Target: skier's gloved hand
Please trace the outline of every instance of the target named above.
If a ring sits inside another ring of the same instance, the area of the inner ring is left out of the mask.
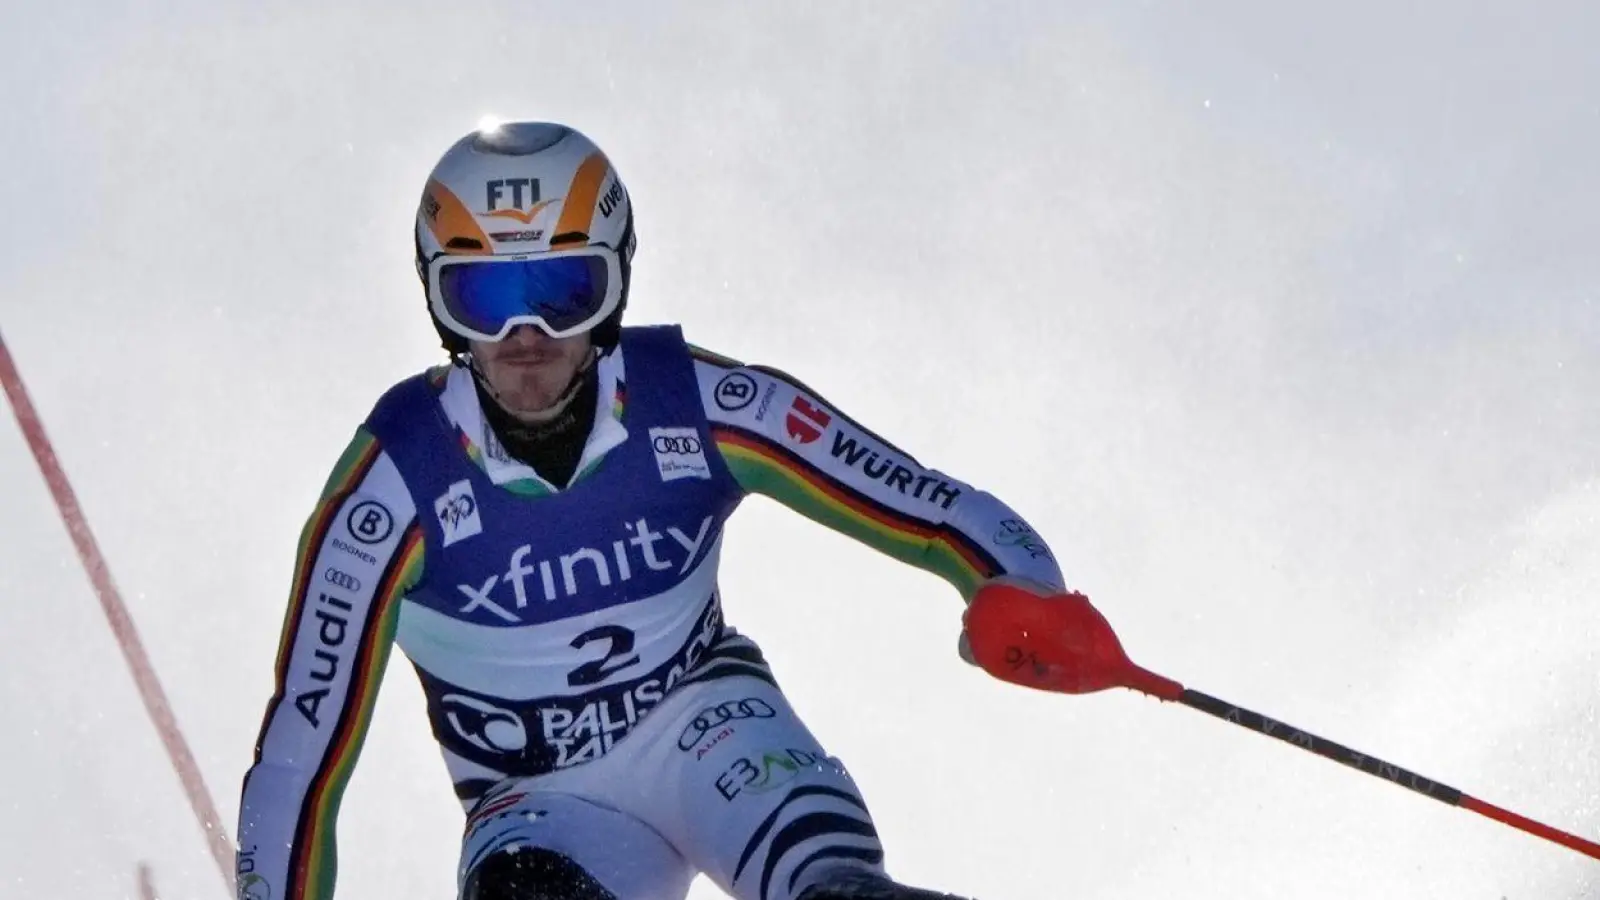
[[[964,615],[964,628],[959,647],[962,658],[1002,680],[1042,690],[1066,693],[1087,693],[1125,685],[1131,666],[1108,622],[1082,593],[1060,590],[1022,578],[1004,576],[987,581],[975,594]]]
[[[1010,575],[1002,575],[988,580],[981,585],[975,594],[972,603],[998,586],[1012,587],[1041,599],[1046,599],[1063,594],[1060,589],[1022,576]],[[962,660],[971,665],[982,668],[981,662],[974,656],[968,629],[964,626],[958,641],[958,653]]]

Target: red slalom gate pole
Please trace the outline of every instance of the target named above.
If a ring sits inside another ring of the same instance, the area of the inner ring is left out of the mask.
[[[46,433],[4,339],[0,335],[0,380],[25,438],[52,495],[134,681],[143,704],[156,729],[193,812],[208,841],[210,852],[231,896],[234,890],[233,843],[218,813],[131,618]]]
[[[136,875],[139,894],[139,900],[158,900],[151,869],[147,863],[142,862],[137,865]]]
[[[1057,693],[1083,694],[1121,686],[1181,704],[1385,780],[1429,798],[1464,809],[1600,860],[1600,844],[1498,807],[1416,773],[1271,718],[1185,687],[1177,682],[1136,665],[1127,656],[1110,625],[1083,595],[1074,593],[1045,596],[1021,586],[1001,583],[982,587],[967,608],[964,627],[974,660],[994,677],[1016,684]]]

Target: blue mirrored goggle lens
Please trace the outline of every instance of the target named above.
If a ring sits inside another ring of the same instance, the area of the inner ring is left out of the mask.
[[[608,271],[604,260],[597,256],[582,255],[547,259],[533,259],[487,263],[446,264],[439,272],[439,290],[446,309],[462,325],[485,334],[497,334],[509,320],[521,316],[540,316],[551,329],[558,331],[576,327],[596,316],[604,305],[608,284]]]

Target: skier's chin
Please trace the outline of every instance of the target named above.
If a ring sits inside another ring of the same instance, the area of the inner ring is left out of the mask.
[[[533,421],[542,420],[559,411],[557,406],[573,373],[547,371],[535,376],[530,372],[522,378],[508,379],[513,383],[496,391],[496,398],[507,412],[518,418]]]
[[[562,339],[550,338],[528,326],[519,326],[502,342],[471,345],[478,369],[500,406],[515,417],[531,422],[541,421],[559,413],[564,399],[585,361],[589,344],[586,336]]]

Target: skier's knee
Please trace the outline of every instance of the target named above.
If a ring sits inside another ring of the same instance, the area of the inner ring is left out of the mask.
[[[470,875],[463,893],[463,900],[619,900],[616,896],[568,856],[546,848],[520,847],[493,853]]]

